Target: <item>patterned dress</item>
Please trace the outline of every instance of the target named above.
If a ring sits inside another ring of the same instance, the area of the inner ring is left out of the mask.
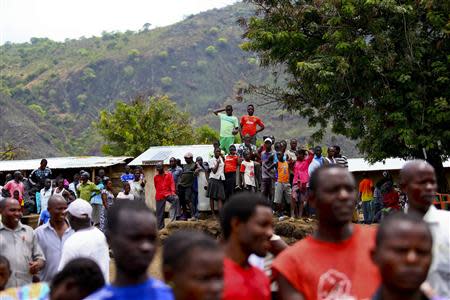
[[[106,214],[107,210],[103,205],[102,208],[100,215],[100,220],[99,229],[103,232],[107,231],[106,230],[106,222],[107,218]],[[112,192],[105,189],[105,190],[102,191],[102,194],[106,194],[107,202],[108,207],[110,207],[114,204],[115,200],[115,197],[113,193]]]

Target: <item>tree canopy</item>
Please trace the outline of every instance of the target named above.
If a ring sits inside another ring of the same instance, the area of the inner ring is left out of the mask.
[[[450,121],[450,2],[427,0],[411,1],[350,0],[336,1],[330,0],[316,1],[308,0],[296,1],[246,0],[258,8],[256,15],[248,19],[239,20],[246,30],[244,37],[248,39],[241,47],[245,50],[256,52],[259,56],[262,66],[281,66],[288,81],[286,85],[260,87],[255,89],[258,93],[268,94],[280,101],[286,108],[308,118],[310,126],[320,126],[316,136],[320,137],[331,123],[332,131],[359,141],[358,148],[372,163],[389,157],[416,158],[425,158],[433,165],[440,176],[441,191],[447,189],[448,184],[443,176],[442,160],[449,157],[450,133],[448,125]]]
[[[137,156],[144,152],[151,146],[191,144],[194,142],[194,134],[192,126],[190,125],[189,114],[184,112],[179,111],[175,103],[166,96],[161,97],[137,98],[130,104],[125,103],[120,101],[116,103],[116,108],[114,112],[109,112],[103,109],[100,113],[100,118],[96,126],[99,130],[100,134],[106,139],[107,143],[102,147],[102,151],[107,154],[114,155],[124,155]]]

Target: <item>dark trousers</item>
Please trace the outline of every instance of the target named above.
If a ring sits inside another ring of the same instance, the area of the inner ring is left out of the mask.
[[[268,203],[271,204],[272,200],[272,194],[273,188],[272,179],[270,178],[263,178],[261,183],[261,187],[262,193],[267,199]]]
[[[198,205],[198,191],[193,191],[192,201],[191,206],[191,213],[192,217],[197,218],[197,220],[199,216]]]
[[[177,190],[180,203],[180,205],[182,208],[184,214],[187,215],[189,209],[187,208],[190,206],[192,199],[192,187],[184,187],[179,185]]]
[[[225,192],[226,200],[227,200],[234,194],[234,190],[236,185],[236,172],[232,172],[230,173],[225,173]]]
[[[165,198],[161,200],[157,200],[156,203],[156,212],[158,229],[160,230],[164,228],[165,226],[164,222],[165,208],[166,202],[172,203],[169,212],[169,216],[171,221],[175,221],[176,217],[178,217],[179,213],[179,203],[178,198],[176,195],[172,195]]]

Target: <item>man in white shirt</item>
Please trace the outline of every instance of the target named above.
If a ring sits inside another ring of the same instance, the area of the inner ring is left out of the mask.
[[[402,169],[400,173],[402,191],[407,195],[409,203],[409,211],[413,211],[421,215],[428,224],[433,236],[433,261],[428,273],[427,282],[431,286],[438,296],[445,297],[450,297],[450,212],[443,210],[436,209],[432,204],[437,192],[437,182],[434,169],[428,162],[421,160],[415,160],[406,164]]]
[[[85,257],[94,260],[99,266],[102,271],[106,282],[109,282],[109,251],[106,239],[103,233],[95,227],[91,225],[92,209],[91,205],[86,201],[82,199],[77,199],[71,203],[65,212],[68,213],[68,219],[71,226],[75,233],[66,240],[63,247],[60,263],[58,269],[59,270],[63,269],[66,264],[73,259],[79,257]]]

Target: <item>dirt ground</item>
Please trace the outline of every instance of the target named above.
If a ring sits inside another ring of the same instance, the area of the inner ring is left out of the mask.
[[[288,244],[292,244],[312,233],[316,224],[316,220],[312,219],[304,218],[291,221],[291,220],[280,221],[274,218],[274,230],[276,234],[281,236]],[[181,229],[194,229],[203,231],[220,240],[221,233],[220,226],[217,220],[213,219],[208,219],[206,220],[201,220],[196,222],[184,221],[178,221],[167,224],[166,228],[160,231],[160,243],[162,244],[166,238],[174,232]],[[150,276],[160,279],[162,279],[161,259],[162,259],[160,247],[152,263],[149,268],[148,272]],[[110,280],[112,281],[115,275],[114,259],[111,259],[110,268]]]

